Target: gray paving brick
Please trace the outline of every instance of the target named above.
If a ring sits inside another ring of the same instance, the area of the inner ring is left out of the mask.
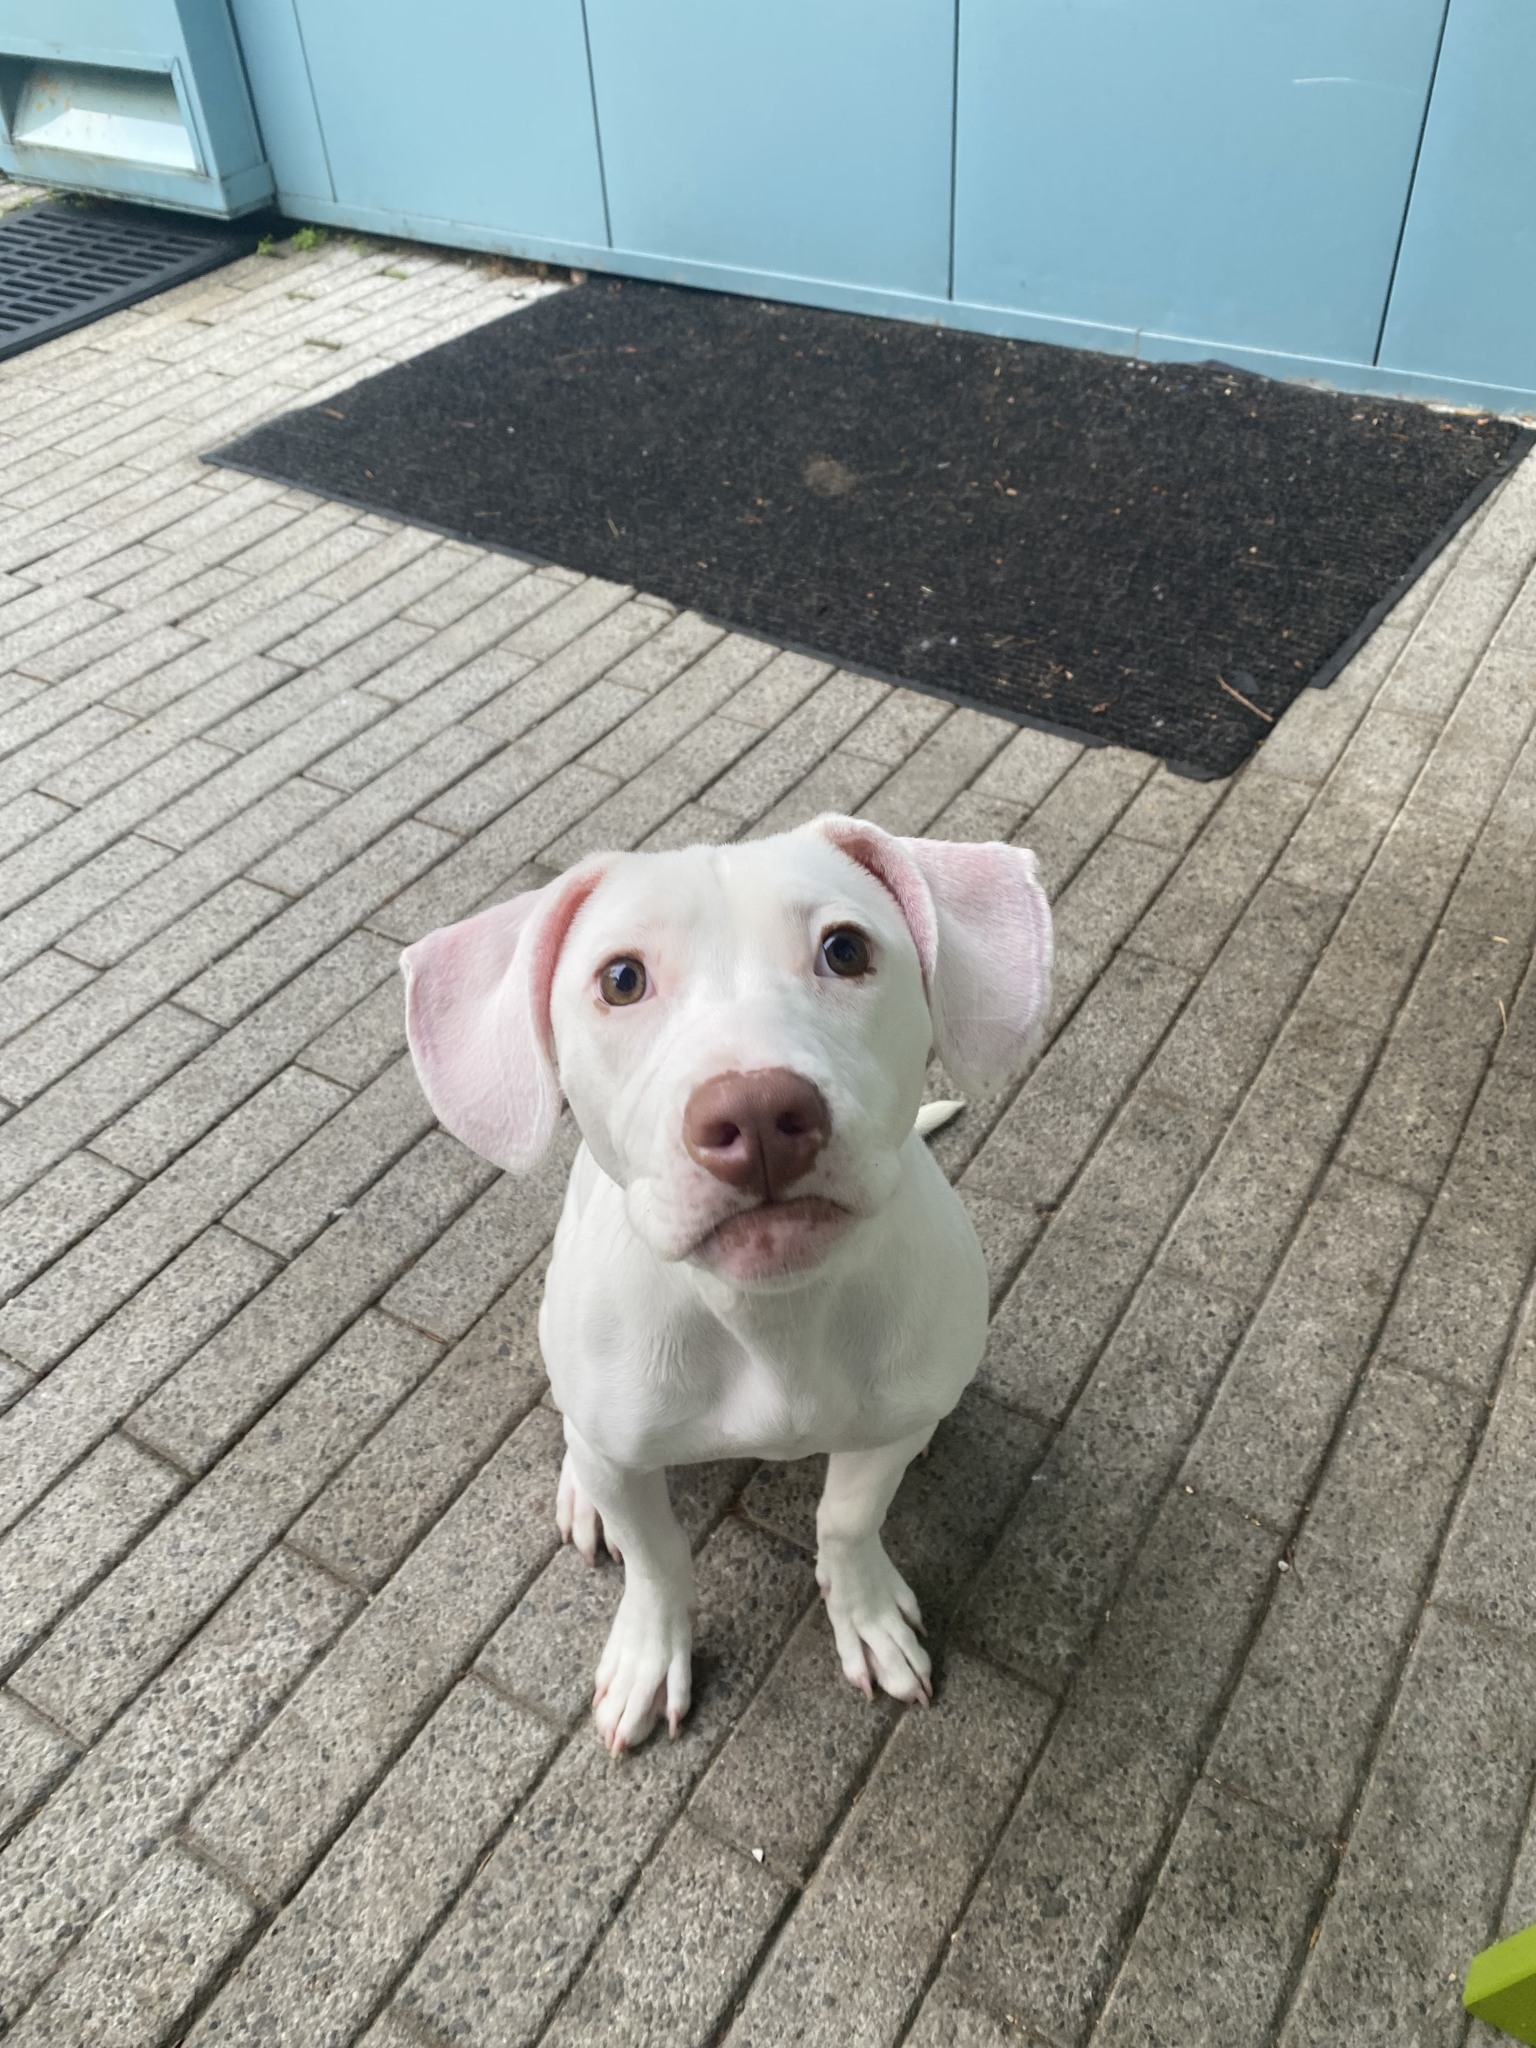
[[[1146,1886],[1192,1785],[1212,1720],[1273,1577],[1276,1539],[1241,1519],[1179,1492],[1170,1497],[1119,1601],[957,1929],[951,1949],[952,1980],[984,2004],[1060,2043],[1083,2040],[1119,1964]]]
[[[731,717],[767,731],[773,729],[814,691],[832,672],[831,664],[789,651],[779,651],[731,696]]]
[[[469,548],[456,548],[449,544],[442,551],[452,572],[449,577],[400,609],[414,621],[436,629],[446,627],[487,599],[532,573],[532,564],[507,555],[482,553]]]
[[[107,846],[0,922],[0,971],[8,974],[70,931],[82,920],[109,904],[168,861],[168,853],[145,838],[133,834]],[[54,829],[61,834],[67,827],[61,822]]]
[[[60,822],[69,815],[68,807],[29,790],[8,803],[0,817],[0,855],[4,855]]]
[[[1457,1381],[1482,1395],[1491,1390],[1498,1375],[1510,1329],[1536,1255],[1536,1108],[1527,1078],[1495,1068],[1487,1079],[1402,1280],[1379,1343],[1380,1356],[1407,1369]]]
[[[1466,1962],[1487,1940],[1494,1926],[1530,1792],[1532,1752],[1536,1749],[1536,1685],[1529,1650],[1431,1610],[1420,1635],[1367,1789],[1336,1887],[1280,2039],[1289,2048],[1315,2042],[1398,2043],[1412,2035],[1425,2044],[1461,2042],[1466,2022],[1459,1993]]]
[[[958,1656],[948,1659],[944,1685],[931,1713],[907,1713],[811,1885],[797,1904],[726,2038],[743,2048],[790,2039],[829,2043],[856,2037],[876,2043],[898,2040],[989,1844],[1005,1819],[1050,1719],[1049,1702],[986,1666]],[[909,1858],[924,1872],[920,1887],[911,1884]]]
[[[1209,1769],[1329,1840],[1344,1834],[1420,1615],[1424,1586],[1483,1418],[1476,1398],[1372,1366],[1350,1410],[1292,1553],[1290,1573],[1278,1575],[1271,1604],[1212,1752]]]
[[[90,705],[34,740],[10,753],[0,765],[0,802],[7,802],[31,788],[49,784],[44,793],[68,798],[69,770],[84,755],[101,749],[133,723],[128,715],[102,705]]]
[[[502,1174],[430,1246],[384,1297],[384,1306],[407,1322],[449,1341],[461,1336],[553,1236],[580,1135],[566,1116],[545,1159],[527,1175]]]
[[[472,1677],[462,1680],[315,1871],[297,1902],[276,1919],[187,2037],[191,2048],[288,2032],[317,2043],[349,2039],[466,1879],[539,1769],[556,1740],[551,1730]]]
[[[542,860],[563,867],[595,850],[635,847],[674,810],[707,788],[719,772],[738,759],[758,738],[757,730],[717,713],[697,724],[642,775],[625,784],[540,852]]]
[[[1234,1109],[1259,1069],[1269,1045],[1337,924],[1343,905],[1339,898],[1312,894],[1271,878],[1258,889],[1151,1065],[1148,1077],[1153,1084],[1209,1109]]]
[[[464,845],[439,862],[436,868],[373,915],[370,927],[407,945],[434,929],[462,918],[482,904],[515,892],[514,878],[555,836],[602,801],[613,789],[613,780],[575,763],[561,770]]]
[[[5,1842],[47,1796],[72,1765],[79,1752],[73,1743],[13,1694],[0,1689],[0,1846]]]
[[[228,1212],[227,1225],[288,1258],[304,1247],[365,1188],[432,1127],[435,1119],[423,1096],[410,1060],[395,1062]]]
[[[1058,1009],[1061,1014],[1073,1008],[1130,933],[1177,863],[1177,856],[1168,849],[1127,839],[1112,831],[1098,844],[1058,897],[1054,909],[1056,939],[1053,980]],[[1020,829],[1027,841],[1028,826]]]
[[[1513,944],[1528,944],[1536,934],[1536,910],[1528,883],[1536,840],[1536,745],[1528,743],[1513,767],[1451,897],[1445,921],[1469,930],[1502,935]]]
[[[1036,852],[1047,891],[1054,899],[1131,803],[1153,771],[1151,759],[1119,748],[1085,749],[1030,813],[1023,830],[1026,843]],[[986,793],[985,777],[979,786]]]
[[[515,740],[605,676],[617,691],[635,691],[637,700],[651,693],[642,684],[613,682],[612,670],[669,624],[669,613],[652,602],[635,599],[618,607],[535,667],[528,656],[500,652],[481,658],[489,678],[508,662],[516,664],[495,693],[488,692],[468,713],[472,725],[502,740]]]
[[[225,1449],[388,1284],[475,1194],[493,1171],[441,1133],[429,1133],[346,1213],[287,1266],[258,1297],[194,1354],[136,1412],[133,1428],[189,1470],[205,1471]]]
[[[289,1391],[184,1499],[178,1502],[19,1668],[13,1681],[17,1690],[70,1731],[92,1738],[131,1700],[252,1568],[317,1491],[429,1369],[439,1355],[433,1343],[376,1315],[365,1315],[320,1356]],[[153,1443],[153,1432],[136,1419],[131,1427]]]
[[[178,988],[211,956],[217,959],[286,908],[286,897],[240,879],[229,883],[12,1040],[0,1050],[0,1092],[19,1104],[31,1099]]]
[[[714,808],[746,820],[761,817],[817,765],[888,692],[886,687],[862,676],[839,672],[833,674],[734,767],[713,779],[706,800]],[[879,778],[868,778],[868,769],[863,771],[872,788]]]
[[[882,1692],[871,1704],[843,1678],[825,1611],[818,1606],[801,1621],[759,1694],[747,1708],[690,1803],[690,1813],[742,1853],[762,1851],[766,1866],[801,1884],[810,1876],[835,1828],[897,1720],[898,1705]],[[590,1686],[575,1687],[567,1677],[573,1719],[587,1711]],[[552,1630],[551,1661],[560,1656],[561,1637]],[[592,1629],[599,1650],[603,1639],[600,1629]]]
[[[1395,710],[1379,702],[1367,711],[1338,759],[1325,788],[1330,799],[1355,797],[1362,804],[1386,802],[1395,809],[1407,797],[1440,734],[1440,721]]]
[[[750,1858],[721,1845],[685,1823],[670,1834],[643,1875],[621,1918],[597,1950],[543,2039],[556,2048],[611,2041],[635,2048],[662,2038],[680,2048],[716,2040],[735,1993],[789,1901],[787,1887]]]
[[[602,679],[594,683],[516,742],[495,752],[494,757],[423,809],[424,820],[456,833],[468,835],[500,815],[559,768],[582,753],[593,740],[621,725],[638,709],[654,701]],[[486,752],[496,744],[488,740]]]
[[[1510,605],[1514,587],[1507,571],[1496,569],[1473,572],[1463,563],[1462,572],[1447,579],[1416,628],[1380,692],[1382,706],[1428,717],[1444,717],[1453,708]]]
[[[7,1298],[97,1225],[140,1185],[135,1178],[84,1151],[67,1156],[57,1167],[44,1174],[0,1213],[0,1299]]]
[[[381,660],[371,662],[365,674],[374,674],[427,639],[433,627],[414,613],[415,600],[424,598],[454,577],[455,570],[452,552],[442,545],[418,552],[408,564],[380,579],[276,646],[276,658],[309,669],[330,668],[343,651],[369,643],[382,649],[393,641],[393,650]],[[352,561],[371,570],[388,542],[378,541]],[[337,582],[334,574],[320,579],[314,587],[318,594],[327,595]]]
[[[373,724],[316,763],[310,771],[315,777],[342,789],[355,790],[403,760],[441,731],[461,720],[468,722],[471,731],[481,730],[470,716],[533,666],[526,658],[493,648],[378,718]],[[402,631],[418,637],[425,629],[401,627]],[[380,627],[377,639],[390,629]]]
[[[960,790],[931,823],[928,836],[941,840],[967,843],[1008,842],[1021,826],[1024,813],[1014,801],[980,796],[972,789]]]
[[[886,694],[846,737],[849,749],[893,769],[900,769],[923,745],[936,730],[960,714],[945,699],[899,688]],[[1005,742],[1009,735],[1007,729],[998,737]],[[973,719],[983,716],[972,712]]]
[[[68,894],[71,924],[128,885],[119,879],[123,861],[107,862],[94,874],[75,874],[94,856],[113,849],[112,842],[155,816],[162,804],[215,771],[226,757],[195,739],[111,790],[0,862],[0,907],[8,910],[50,890],[51,885],[69,879],[76,885]],[[146,872],[152,848],[140,852],[134,842],[132,881]],[[43,943],[69,925],[53,925]]]
[[[1536,1318],[1528,1318],[1522,1339],[1514,1347],[1481,1449],[1445,1547],[1435,1581],[1434,1598],[1498,1629],[1528,1639],[1536,1638],[1536,1580],[1529,1503],[1536,1460]]]
[[[180,1476],[122,1436],[109,1436],[0,1541],[0,1665],[13,1666],[45,1630],[126,1553],[182,1488]]]
[[[834,746],[771,807],[752,820],[734,817],[730,837],[761,838],[794,829],[829,811],[854,816],[887,774],[884,765],[841,746]],[[718,808],[719,785],[709,791],[710,809]]]
[[[620,778],[633,778],[642,767],[666,757],[713,714],[731,705],[739,688],[768,666],[774,651],[767,643],[733,634],[720,642],[675,679],[649,693],[618,728],[588,747],[582,757],[585,765]],[[609,679],[614,690],[634,688]],[[755,728],[751,739],[761,737]]]
[[[1283,1528],[1294,1523],[1364,1364],[1426,1206],[1413,1192],[1336,1170],[1326,1178],[1272,1288],[1248,1332],[1186,1462],[1182,1477],[1201,1494],[1217,1494]]]
[[[380,669],[417,646],[427,637],[427,630],[394,619],[351,642],[317,666],[298,670],[260,699],[212,727],[208,737],[236,752],[251,752],[330,702],[365,684]],[[378,723],[388,714],[375,713]]]
[[[1092,1146],[1129,1091],[1194,984],[1188,976],[1141,956],[1126,954],[1113,961],[1006,1110],[994,1122],[968,1115],[936,1137],[934,1154],[952,1171],[962,1166],[961,1188],[997,1195],[1019,1204],[1054,1205],[1091,1151]]]
[[[448,627],[369,679],[368,693],[393,704],[408,700],[494,646],[505,644],[515,653],[536,660],[554,652],[630,594],[627,590],[591,579],[574,591],[546,576],[530,575]]]
[[[452,1348],[320,1494],[292,1529],[295,1542],[341,1577],[375,1592],[519,1420],[537,1403],[546,1383],[535,1330],[545,1277],[543,1260],[518,1280],[463,1340]],[[511,1692],[527,1697],[525,1688],[506,1683],[506,1668],[492,1660],[484,1667]],[[580,1705],[587,1705],[589,1673],[583,1673]]]
[[[721,628],[690,612],[674,615],[659,631],[623,658],[610,673],[617,683],[653,693],[714,646],[723,637]]]
[[[1012,728],[1002,720],[962,707],[935,729],[912,754],[868,799],[863,813],[889,831],[913,835],[927,830],[940,811],[1004,745]],[[861,733],[850,735],[849,747],[858,750]],[[887,706],[882,705],[873,716],[877,719]]]
[[[1158,767],[1117,822],[1116,830],[1124,836],[1163,846],[1182,854],[1203,830],[1213,811],[1225,801],[1235,787],[1230,779],[1200,781],[1173,773],[1165,766]]]
[[[235,1197],[335,1111],[344,1095],[335,1085],[297,1070],[281,1075],[164,1173],[113,1213],[86,1242],[64,1256],[0,1310],[0,1344],[39,1370],[55,1363],[107,1315],[196,1237]]]
[[[69,1154],[160,1076],[177,1073],[213,1035],[211,1026],[171,1007],[163,1005],[138,1021],[46,1093],[11,1117],[0,1132],[0,1198],[15,1199],[33,1181]]]
[[[48,778],[47,791],[72,803],[84,803],[156,759],[189,736],[205,735],[228,713],[259,699],[280,685],[291,672],[261,655],[235,663],[210,682],[183,695],[65,770]]]
[[[1066,1422],[1034,1474],[1016,1513],[975,1576],[959,1623],[960,1639],[1053,1692],[1063,1690],[1080,1668],[1246,1324],[1243,1309],[1227,1298],[1154,1274],[1143,1286]]]
[[[162,1848],[93,1927],[7,2037],[32,2048],[69,2048],[84,2039],[146,2045],[171,2038],[205,1989],[216,1979],[230,1954],[253,1932],[260,1915],[247,1897],[176,1844]]]
[[[153,873],[67,933],[69,953],[103,968],[123,959],[232,878],[254,865],[271,846],[300,833],[335,800],[329,792],[300,778],[280,786],[179,855],[166,857]]]
[[[1261,1298],[1367,1077],[1379,1040],[1304,1001],[1296,1008],[1164,1247],[1162,1265],[1254,1305]]]
[[[9,1525],[62,1474],[102,1438],[273,1275],[277,1261],[232,1234],[215,1228],[198,1239],[0,1419],[0,1527]]]
[[[88,1925],[130,1880],[204,1789],[261,1728],[306,1669],[351,1617],[357,1599],[316,1568],[279,1550],[267,1557],[203,1632],[131,1707],[0,1855],[0,1979],[8,1988],[8,2014],[18,2011],[51,1973]]]
[[[403,992],[397,980],[385,978],[375,989],[302,1048],[298,1062],[358,1090],[373,1080],[394,1057],[406,1048]]]
[[[567,1747],[413,1969],[396,2000],[407,2015],[449,2042],[490,2034],[509,2048],[534,2038],[696,1781],[729,1721],[752,1692],[814,1591],[809,1564],[768,1537],[727,1519],[699,1558],[695,1705],[677,1740],[646,1750],[644,1771],[617,1766],[594,1742],[579,1738]]]
[[[51,950],[38,954],[3,983],[5,1012],[0,1028],[0,1041],[9,1041],[93,979],[93,969],[66,953]]]
[[[1056,1418],[1070,1405],[1217,1140],[1221,1126],[1215,1118],[1185,1102],[1143,1091],[1133,1096],[1100,1145],[995,1316],[977,1383],[999,1400]]]
[[[1168,2048],[1202,2039],[1232,2042],[1267,2039],[1277,2017],[1324,1881],[1331,1872],[1331,1852],[1296,1826],[1216,1787],[1199,1785],[1185,1814],[1094,2038],[1096,2048]]]
[[[417,529],[407,527],[390,529],[375,547],[326,572],[313,587],[317,594],[344,605],[382,582],[399,578],[421,555],[446,553],[445,543],[439,537]],[[451,564],[444,564],[444,575],[451,573]]]
[[[262,1896],[276,1901],[288,1896],[449,1690],[463,1666],[556,1543],[549,1506],[560,1453],[557,1422],[536,1408],[461,1495],[261,1738],[250,1747],[192,1817],[191,1833]]]
[[[1025,2037],[1009,2022],[995,2017],[954,1987],[949,1973],[943,1970],[926,1996],[905,2039],[910,2048],[1016,2048]]]
[[[1499,1005],[1512,997],[1521,964],[1514,948],[1448,929],[1434,940],[1339,1153],[1342,1164],[1432,1192],[1452,1152],[1503,1022]]]
[[[284,1067],[297,1050],[374,986],[397,977],[397,950],[366,933],[354,933],[281,989],[263,1005],[156,1086],[142,1093],[134,1107],[94,1141],[96,1151],[148,1179]]]
[[[323,705],[232,762],[222,753],[203,783],[184,798],[157,811],[153,819],[153,837],[179,850],[185,849],[323,755],[340,740],[379,716],[374,704],[351,690],[329,698]]]

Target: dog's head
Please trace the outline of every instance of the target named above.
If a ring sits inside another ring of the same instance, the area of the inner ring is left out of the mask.
[[[696,1259],[741,1284],[786,1285],[814,1270],[838,1240],[890,1200],[900,1180],[898,1152],[912,1130],[931,1048],[961,1086],[992,1086],[1018,1074],[1033,1051],[1050,995],[1051,921],[1030,853],[1010,847],[901,839],[853,818],[827,817],[776,839],[663,853],[595,855],[545,887],[427,936],[403,954],[410,1047],[429,1102],[446,1128],[499,1165],[526,1170],[550,1144],[564,1091],[595,1161],[624,1190],[631,1223],[662,1260]]]

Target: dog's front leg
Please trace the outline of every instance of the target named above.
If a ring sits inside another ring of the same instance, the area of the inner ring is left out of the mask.
[[[928,1442],[926,1430],[890,1446],[869,1452],[832,1454],[817,1517],[817,1580],[824,1594],[842,1668],[849,1680],[872,1699],[871,1673],[885,1691],[907,1701],[931,1699],[931,1663],[914,1632],[922,1627],[917,1600],[884,1551],[879,1532],[908,1463]]]
[[[578,1487],[598,1514],[610,1548],[624,1558],[625,1590],[596,1673],[593,1717],[605,1746],[616,1755],[644,1741],[663,1712],[674,1736],[691,1699],[692,1567],[688,1546],[670,1508],[664,1470],[641,1472],[620,1466],[591,1449],[566,1419],[567,1464]]]

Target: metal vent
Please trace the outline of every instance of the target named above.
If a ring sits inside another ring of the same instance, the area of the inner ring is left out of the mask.
[[[256,246],[257,234],[250,227],[215,225],[124,207],[77,207],[44,202],[0,217],[0,360],[247,254]]]

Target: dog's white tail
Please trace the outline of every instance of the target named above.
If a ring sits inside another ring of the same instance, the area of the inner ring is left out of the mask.
[[[962,1100],[955,1099],[925,1103],[918,1111],[914,1127],[918,1135],[926,1137],[950,1123],[966,1107]]]

